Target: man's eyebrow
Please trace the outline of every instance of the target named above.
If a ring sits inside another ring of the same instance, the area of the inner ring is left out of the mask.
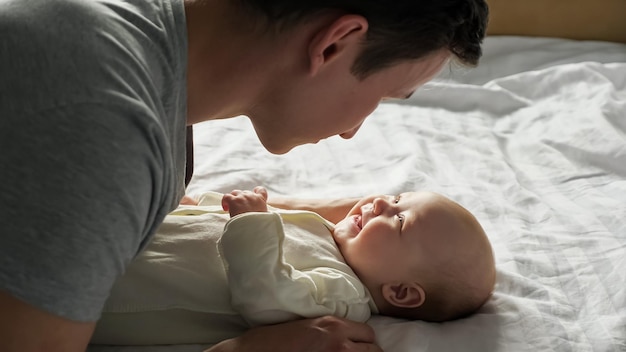
[[[415,90],[413,91],[403,98],[405,99],[405,100],[410,98],[415,92]]]

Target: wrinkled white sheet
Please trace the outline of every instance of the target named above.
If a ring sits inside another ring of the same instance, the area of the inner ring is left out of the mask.
[[[438,324],[374,317],[370,321],[385,352],[467,351],[626,351],[626,45],[533,38],[502,37],[487,39],[484,58],[480,67],[472,71],[453,67],[401,105],[383,104],[375,111],[352,141],[333,137],[317,144],[298,147],[284,156],[269,155],[260,145],[246,117],[210,122],[195,126],[196,168],[188,193],[193,196],[208,190],[224,192],[264,185],[270,193],[302,197],[337,197],[427,189],[448,195],[472,211],[485,227],[495,250],[498,271],[497,286],[492,299],[475,315],[459,321]],[[91,347],[90,352],[201,351],[201,346],[133,347]]]

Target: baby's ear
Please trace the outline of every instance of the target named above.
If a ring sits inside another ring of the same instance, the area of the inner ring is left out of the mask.
[[[418,283],[414,282],[410,283],[387,283],[382,285],[382,295],[388,303],[394,306],[404,308],[416,308],[422,305],[425,300],[425,291]]]

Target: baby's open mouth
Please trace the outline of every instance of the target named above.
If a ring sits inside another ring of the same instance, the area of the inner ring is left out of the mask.
[[[362,217],[361,215],[357,215],[355,219],[355,222],[358,228],[361,229],[362,229]]]

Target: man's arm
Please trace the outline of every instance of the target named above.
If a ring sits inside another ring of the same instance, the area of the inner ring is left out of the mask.
[[[325,199],[298,199],[282,197],[270,197],[268,200],[268,204],[277,208],[297,210],[306,210],[315,212],[331,222],[336,223],[343,219],[357,202],[361,199],[359,198]]]
[[[0,291],[0,329],[0,351],[7,352],[81,352],[85,351],[95,326],[95,322],[78,322],[65,319],[40,310],[12,296],[4,291]]]
[[[241,336],[223,341],[204,352],[340,352],[383,352],[381,348],[376,345],[374,332],[371,327],[363,323],[357,323],[344,319],[330,316],[320,318],[299,320],[281,324],[265,326],[251,329]]]

